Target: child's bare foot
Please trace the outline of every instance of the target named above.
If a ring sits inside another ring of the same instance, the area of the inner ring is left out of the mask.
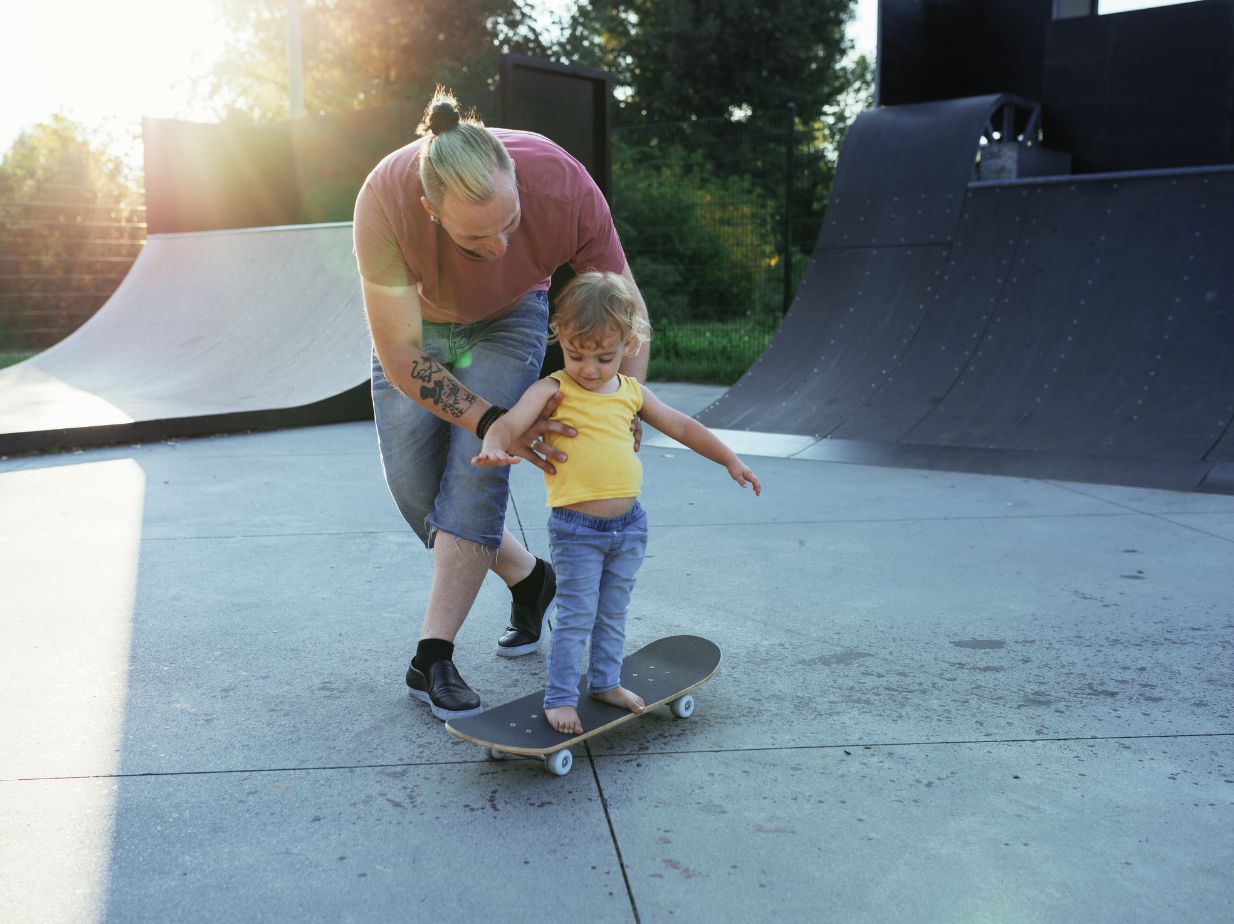
[[[592,698],[626,709],[637,714],[645,710],[646,705],[644,700],[632,692],[620,686],[612,690],[601,693],[591,693]]]
[[[568,734],[581,734],[583,730],[575,707],[566,706],[545,709],[545,716],[551,726],[558,732]]]

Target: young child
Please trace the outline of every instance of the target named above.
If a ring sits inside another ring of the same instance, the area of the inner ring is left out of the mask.
[[[569,440],[548,435],[549,442],[569,454],[554,475],[545,474],[548,497],[550,546],[557,583],[557,615],[552,634],[544,705],[547,721],[560,733],[581,733],[577,708],[583,649],[590,636],[589,695],[637,713],[645,709],[645,701],[620,685],[627,605],[647,542],[647,520],[638,499],[642,480],[641,464],[635,452],[631,426],[635,416],[723,467],[742,488],[750,485],[761,496],[761,482],[736,454],[702,424],[659,401],[650,390],[618,371],[624,356],[636,353],[651,336],[622,277],[612,273],[588,272],[578,276],[561,292],[550,331],[563,348],[565,369],[535,383],[513,408],[491,425],[473,462],[477,466],[513,465],[521,460],[507,451],[514,440],[532,425],[547,401],[559,389],[563,399],[553,417],[576,429],[577,436]]]

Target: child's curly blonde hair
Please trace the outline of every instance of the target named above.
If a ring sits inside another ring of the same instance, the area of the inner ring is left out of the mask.
[[[609,272],[590,271],[579,275],[569,282],[557,297],[555,311],[549,325],[553,341],[558,342],[564,336],[588,346],[594,346],[602,342],[615,331],[622,343],[635,342],[633,352],[637,353],[643,344],[651,340],[650,324],[643,318],[629,285],[622,275]]]

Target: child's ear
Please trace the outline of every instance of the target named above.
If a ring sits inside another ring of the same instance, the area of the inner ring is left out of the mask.
[[[623,350],[623,355],[628,356],[636,355],[639,351],[640,345],[636,335],[631,335],[625,342]]]

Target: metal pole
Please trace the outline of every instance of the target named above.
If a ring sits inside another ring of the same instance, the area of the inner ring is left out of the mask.
[[[302,118],[305,114],[303,87],[303,76],[300,21],[301,7],[301,0],[287,0],[287,45],[289,89],[289,111],[291,119]]]
[[[792,233],[793,177],[795,166],[795,130],[796,108],[795,102],[789,102],[787,106],[787,128],[785,136],[785,158],[783,228],[783,282],[782,309],[787,314],[793,296],[792,287]]]

